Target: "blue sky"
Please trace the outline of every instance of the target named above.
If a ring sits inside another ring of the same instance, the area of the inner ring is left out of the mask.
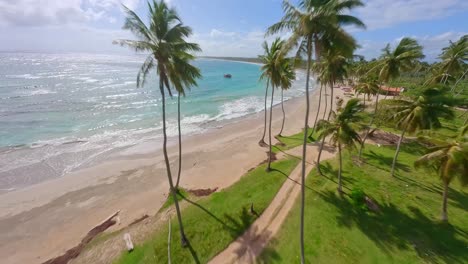
[[[128,50],[112,45],[112,40],[120,38],[132,38],[131,34],[120,29],[124,18],[120,6],[121,2],[135,10],[145,19],[146,1],[137,0],[0,0],[0,51],[76,52],[97,53],[129,53]],[[368,25],[367,30],[348,29],[357,39],[362,48],[356,52],[370,58],[378,56],[382,48],[388,43],[394,44],[404,36],[414,37],[424,46],[427,60],[434,60],[449,40],[456,40],[461,36],[468,33],[468,0],[365,0],[366,6],[353,11],[353,15],[358,16]],[[281,0],[168,0],[169,4],[178,10],[184,22],[193,28],[194,34],[190,40],[200,43],[203,50],[202,55],[223,56],[239,56],[252,57],[260,54],[265,30],[271,24],[278,21],[282,17]]]

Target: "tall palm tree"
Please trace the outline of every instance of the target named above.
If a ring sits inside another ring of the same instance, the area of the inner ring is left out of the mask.
[[[388,83],[391,80],[398,78],[403,72],[407,72],[413,69],[420,59],[424,58],[423,48],[415,39],[404,37],[392,51],[389,43],[383,50],[383,53],[378,61],[376,61],[373,68],[368,72],[370,73],[377,72],[380,84]],[[362,154],[362,149],[376,119],[378,108],[380,88],[376,100],[374,113],[363,140],[362,140],[360,152]]]
[[[392,119],[396,120],[396,126],[402,131],[398,142],[397,147],[393,161],[391,171],[391,175],[394,176],[396,163],[398,158],[402,141],[406,133],[411,134],[424,129],[432,129],[441,127],[440,118],[453,119],[454,115],[453,109],[450,107],[454,102],[452,98],[448,97],[439,90],[434,88],[429,88],[420,96],[412,100],[405,99],[393,100],[388,107],[389,112],[394,113]]]
[[[284,15],[281,21],[269,27],[267,34],[273,34],[288,31],[292,33],[284,48],[284,53],[288,52],[295,47],[299,47],[296,55],[300,56],[305,54],[307,61],[306,84],[306,108],[304,130],[302,157],[301,188],[301,216],[300,233],[301,263],[305,263],[304,244],[304,216],[305,194],[305,174],[306,150],[309,113],[310,106],[309,99],[310,67],[311,68],[312,53],[315,51],[316,60],[320,59],[321,52],[326,49],[327,45],[325,45],[330,38],[335,39],[337,45],[347,46],[352,37],[343,30],[340,26],[349,25],[354,25],[360,27],[365,27],[363,22],[355,17],[344,13],[356,7],[363,6],[363,3],[359,0],[300,0],[297,7],[293,5],[287,0],[283,0],[283,7]]]
[[[361,159],[362,154],[364,146],[364,144],[368,136],[369,136],[371,127],[377,115],[380,90],[379,84],[377,80],[377,79],[372,76],[369,75],[362,79],[361,80],[357,87],[357,89],[362,89],[366,90],[371,93],[374,92],[376,95],[375,103],[374,108],[374,112],[372,116],[366,132],[360,146],[359,151],[359,159]]]
[[[263,134],[261,140],[257,143],[262,147],[263,147],[267,145],[265,141],[266,132],[267,126],[267,113],[268,115],[267,106],[267,101],[269,86],[270,83],[268,79],[266,82],[265,96],[264,103],[264,125]],[[261,57],[260,58],[261,60]]]
[[[319,76],[319,82],[324,84],[328,84],[331,90],[330,97],[330,111],[327,120],[329,120],[333,111],[333,90],[334,85],[338,82],[343,82],[347,76],[348,66],[349,59],[352,54],[346,54],[349,56],[345,56],[341,50],[334,50],[332,47],[323,58],[317,65],[318,72],[317,73]],[[322,139],[316,163],[318,172],[322,174],[320,167],[321,156],[322,154],[325,142],[325,138],[320,138]]]
[[[279,63],[284,63],[280,57],[282,55],[281,51],[285,42],[279,38],[276,38],[272,43],[270,47],[266,41],[263,43],[264,55],[261,55],[260,58],[262,60],[263,66],[261,67],[262,73],[260,77],[263,80],[267,79],[267,82],[271,84],[272,89],[270,107],[269,130],[269,147],[268,164],[266,170],[269,171],[271,170],[272,153],[271,129],[272,125],[273,107],[274,93],[276,87],[281,87],[283,83],[282,82],[282,75],[281,71],[284,66]]]
[[[468,126],[461,129],[461,133],[458,139],[450,140],[445,143],[432,148],[429,153],[419,158],[415,163],[415,167],[424,167],[433,169],[437,171],[442,181],[443,187],[442,221],[448,222],[447,206],[448,190],[449,185],[454,178],[458,176],[458,177],[463,186],[468,184],[468,139],[466,136]]]
[[[165,2],[153,0],[153,3],[148,2],[149,20],[149,25],[146,25],[135,12],[125,7],[126,18],[123,29],[131,31],[138,40],[118,40],[113,43],[132,48],[137,52],[146,52],[150,53],[141,68],[137,78],[137,86],[143,86],[145,83],[145,78],[154,68],[159,78],[159,89],[161,94],[162,104],[163,142],[163,151],[169,185],[175,204],[179,226],[182,246],[187,246],[188,242],[183,227],[182,219],[178,202],[176,190],[173,182],[167,150],[166,115],[166,94],[166,90],[171,97],[172,93],[170,87],[170,83],[176,87],[188,86],[194,83],[194,79],[198,77],[197,70],[190,65],[190,60],[194,57],[189,53],[201,50],[197,44],[187,42],[186,38],[191,35],[192,31],[190,27],[183,25],[175,9],[169,8]],[[185,77],[187,73],[188,69],[190,69],[189,77]]]
[[[176,179],[175,189],[178,190],[181,175],[182,165],[182,151],[181,128],[181,121],[180,100],[181,96],[185,96],[185,90],[197,85],[196,80],[202,76],[199,69],[191,65],[190,66],[190,61],[196,59],[193,55],[183,52],[174,57],[173,61],[172,68],[169,68],[169,78],[171,83],[175,89],[178,93],[177,100],[178,132],[178,148],[179,146],[178,170],[177,181]]]
[[[333,145],[338,147],[339,162],[338,181],[338,190],[341,195],[342,193],[342,148],[347,147],[351,148],[355,147],[355,144],[361,142],[357,129],[362,118],[360,114],[364,109],[364,105],[356,97],[347,102],[347,104],[337,112],[332,111],[331,116],[331,120],[320,120],[317,125],[317,129],[319,134],[319,139],[323,139],[329,136]]]
[[[285,121],[286,117],[284,107],[284,97],[283,95],[284,91],[290,89],[296,77],[296,74],[293,68],[293,66],[289,60],[288,58],[282,57],[278,62],[280,69],[281,92],[281,105],[283,117],[282,124],[280,131],[277,136],[282,136],[283,128],[284,130]]]

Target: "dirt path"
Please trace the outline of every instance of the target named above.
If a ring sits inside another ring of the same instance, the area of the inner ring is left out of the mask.
[[[300,193],[301,164],[299,164],[290,175],[288,180],[284,183],[271,203],[263,213],[251,226],[243,235],[239,237],[209,262],[210,264],[255,263],[256,258],[260,255],[264,248],[279,230],[281,226],[298,197]],[[306,173],[310,172],[314,167],[318,152],[318,145],[308,146],[307,154]],[[287,152],[289,154],[300,158],[302,151],[302,146]],[[333,157],[335,153],[324,151],[322,155],[323,160]]]

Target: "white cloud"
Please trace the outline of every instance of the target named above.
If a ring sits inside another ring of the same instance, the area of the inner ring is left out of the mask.
[[[462,12],[468,9],[468,1],[464,0],[437,0],[433,1],[423,0],[367,0],[364,7],[356,9],[353,13],[363,20],[369,29],[387,28],[401,23],[414,21],[431,20],[446,17],[458,12]]]
[[[265,40],[265,32],[257,30],[253,30],[248,32],[230,32],[217,29],[213,29],[208,33],[195,33],[189,40],[194,42],[199,43],[203,51],[202,54],[208,56],[228,56],[251,57],[255,57],[263,53],[262,47],[261,46],[264,41],[271,42],[274,37],[267,37]]]
[[[33,27],[51,25],[62,25],[72,23],[79,24],[94,21],[104,20],[112,23],[116,19],[109,15],[110,11],[119,9],[121,3],[131,8],[136,8],[141,0],[64,0],[60,1],[54,0],[18,0],[14,1],[6,0],[0,0],[0,26],[24,26]]]
[[[436,35],[408,36],[415,39],[422,45],[424,49],[424,53],[426,56],[425,60],[430,61],[435,61],[443,48],[449,45],[449,41],[456,41],[462,36],[468,34],[468,32],[456,32],[450,31],[440,34]],[[365,40],[360,43],[361,47],[356,53],[364,56],[368,59],[375,58],[380,56],[382,50],[388,42],[383,42]],[[403,37],[403,36],[390,41],[393,48]]]

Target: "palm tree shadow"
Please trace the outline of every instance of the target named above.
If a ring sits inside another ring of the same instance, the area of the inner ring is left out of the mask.
[[[379,169],[387,171],[390,171],[390,166],[388,165],[391,165],[393,161],[393,157],[386,156],[382,154],[374,152],[372,149],[369,153],[364,153],[365,158],[364,161],[365,163],[371,166],[373,166]],[[410,172],[410,167],[407,165],[397,162],[395,167],[397,170],[401,170],[406,172]],[[369,161],[375,161],[377,164],[374,163]]]
[[[287,178],[289,180],[293,182],[298,185],[302,185],[301,182],[298,181],[290,178],[290,176],[281,171],[280,171],[276,169],[272,169],[272,171],[275,171]],[[309,186],[305,185],[305,188],[310,190],[314,191],[316,190],[314,190]]]
[[[338,196],[333,192],[329,191],[321,194],[321,198],[326,202],[336,207],[340,214],[336,217],[336,221],[339,226],[343,226],[347,228],[357,228],[371,240],[390,257],[395,250],[415,250],[419,257],[428,262],[439,262],[439,258],[443,258],[448,263],[463,263],[468,257],[468,253],[465,242],[468,237],[467,232],[456,228],[449,224],[444,224],[433,221],[425,216],[418,208],[412,207],[408,207],[411,214],[402,211],[392,204],[384,205],[379,205],[381,210],[380,213],[367,212],[354,207],[348,200]]]

